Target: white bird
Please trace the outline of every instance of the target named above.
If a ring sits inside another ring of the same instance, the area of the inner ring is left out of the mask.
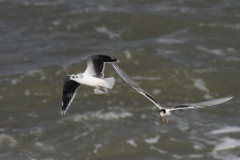
[[[230,100],[234,97],[232,96],[230,96],[222,98],[211,100],[194,104],[182,104],[175,106],[171,108],[167,108],[160,106],[160,105],[156,99],[148,93],[139,87],[124,71],[120,69],[118,65],[116,64],[112,64],[117,73],[132,87],[138,92],[142,94],[155,104],[159,109],[159,115],[163,123],[164,123],[164,119],[163,117],[167,116],[167,119],[166,124],[168,123],[168,119],[171,114],[171,110],[172,111],[180,109],[192,109],[203,108],[208,106],[212,106],[220,104]]]
[[[62,99],[62,115],[64,115],[71,104],[75,96],[78,89],[81,85],[85,85],[94,87],[94,93],[97,94],[103,94],[108,92],[107,88],[108,89],[112,89],[115,83],[115,81],[114,77],[106,78],[104,78],[104,73],[105,63],[116,63],[120,62],[116,59],[109,56],[103,55],[92,55],[87,58],[87,68],[84,73],[80,73],[71,75],[67,75],[64,80],[63,92]]]

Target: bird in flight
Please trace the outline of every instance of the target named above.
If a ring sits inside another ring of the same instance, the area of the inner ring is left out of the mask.
[[[64,80],[63,90],[62,99],[62,115],[64,115],[71,104],[75,96],[78,89],[81,85],[85,85],[89,86],[94,87],[94,93],[97,94],[101,94],[108,93],[108,89],[112,89],[115,83],[115,81],[114,77],[106,78],[104,78],[104,73],[105,63],[110,63],[114,64],[119,62],[118,60],[112,57],[104,55],[92,55],[87,58],[87,68],[84,73],[73,74],[71,75],[67,75]]]
[[[164,119],[165,115],[167,118],[166,123],[167,125],[169,117],[171,114],[171,112],[176,110],[183,109],[192,109],[203,108],[208,106],[212,106],[220,104],[230,100],[234,97],[232,96],[225,97],[223,98],[215,99],[198,103],[194,104],[182,104],[175,106],[171,108],[167,108],[160,106],[159,102],[151,95],[139,87],[122,69],[116,64],[112,64],[115,70],[120,76],[124,80],[132,87],[138,92],[143,95],[155,104],[159,109],[159,116],[163,123],[164,123]]]

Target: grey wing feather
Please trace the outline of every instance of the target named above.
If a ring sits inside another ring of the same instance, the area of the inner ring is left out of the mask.
[[[230,100],[234,97],[233,96],[230,96],[222,98],[206,101],[194,104],[183,104],[175,106],[170,109],[172,112],[172,110],[185,109],[190,109],[203,108],[208,106],[212,106],[221,104]]]
[[[151,101],[158,107],[161,109],[160,105],[159,104],[156,100],[155,98],[145,91],[139,87],[136,83],[137,82],[135,82],[121,69],[120,68],[117,64],[112,64],[114,69],[115,69],[115,70],[127,83],[141,94],[142,94]]]

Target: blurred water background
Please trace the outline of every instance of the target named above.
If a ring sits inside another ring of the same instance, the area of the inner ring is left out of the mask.
[[[0,133],[0,159],[5,160],[95,160],[133,160],[210,159],[223,159],[240,160],[240,37],[240,2],[236,0],[173,0],[169,1],[143,0],[89,0],[0,0]],[[150,113],[158,113],[158,109],[147,99],[138,93],[122,80],[110,65],[106,65],[105,72],[105,77],[115,76],[116,82],[114,89],[103,95],[95,95],[92,88],[84,86],[80,88],[70,108],[65,116],[60,115],[63,80],[66,75],[85,71],[86,66],[86,57],[93,54],[104,54],[112,56],[120,60],[119,66],[145,90],[151,94],[164,106],[169,107],[183,103],[193,103],[234,94],[236,98],[222,105],[196,110],[174,111],[177,117],[182,118],[182,122],[176,122],[171,117],[168,125],[161,123],[159,119]]]

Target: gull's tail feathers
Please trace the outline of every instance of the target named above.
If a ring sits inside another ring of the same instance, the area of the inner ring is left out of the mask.
[[[112,89],[115,84],[115,78],[113,77],[109,77],[111,78],[104,78],[104,79],[107,84],[105,85],[107,85],[106,88],[111,89]]]

